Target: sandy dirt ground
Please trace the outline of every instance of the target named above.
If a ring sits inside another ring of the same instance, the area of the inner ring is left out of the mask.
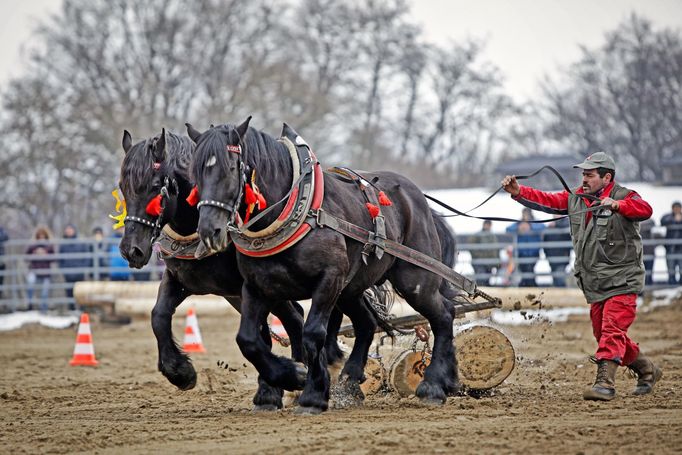
[[[357,454],[396,453],[679,453],[682,449],[682,300],[672,305],[639,314],[630,334],[664,368],[664,376],[652,396],[636,397],[629,395],[635,382],[622,368],[617,375],[617,399],[608,403],[584,402],[581,391],[594,379],[595,367],[586,360],[595,348],[587,316],[573,317],[564,323],[535,322],[529,326],[501,328],[513,342],[518,360],[514,372],[490,397],[451,397],[442,407],[423,407],[414,397],[402,398],[393,393],[381,393],[367,397],[364,406],[327,412],[319,416],[296,416],[290,408],[268,414],[251,412],[251,399],[255,389],[255,370],[246,365],[234,341],[238,320],[230,317],[198,317],[207,354],[192,356],[199,376],[197,388],[181,393],[156,371],[156,345],[148,320],[140,319],[127,326],[112,326],[93,320],[93,337],[99,368],[69,367],[76,330],[56,330],[33,326],[0,334],[0,452],[5,453],[257,453],[346,453]],[[184,317],[176,317],[174,333],[183,334]]]

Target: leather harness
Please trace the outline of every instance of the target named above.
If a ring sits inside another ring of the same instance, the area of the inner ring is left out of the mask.
[[[293,246],[314,228],[328,228],[363,244],[362,260],[366,265],[372,253],[379,259],[386,253],[438,275],[466,293],[470,301],[460,302],[464,305],[474,305],[478,309],[499,307],[502,301],[489,295],[477,288],[476,282],[465,277],[441,262],[425,254],[387,238],[384,216],[380,213],[374,218],[375,232],[371,231],[330,214],[321,207],[324,196],[324,176],[320,165],[310,147],[292,128],[285,124],[279,141],[289,150],[294,170],[291,189],[284,198],[262,211],[247,223],[230,230],[230,237],[239,253],[252,257],[265,257],[277,254]],[[163,254],[180,259],[194,259],[199,244],[198,236],[181,237],[168,228],[164,228],[159,241]],[[329,175],[357,185],[368,202],[380,208],[376,193],[373,189],[373,182],[367,182],[358,172],[345,168],[331,168]],[[283,202],[285,206],[275,221],[260,231],[252,231],[248,229]],[[350,281],[359,268],[359,261],[353,267],[345,283]],[[472,302],[475,297],[483,297],[487,302],[480,303]]]

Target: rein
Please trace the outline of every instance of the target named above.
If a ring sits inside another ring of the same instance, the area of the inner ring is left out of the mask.
[[[458,210],[430,195],[424,194],[427,199],[454,213],[450,215],[441,215],[444,217],[462,216],[476,219],[492,221],[517,222],[521,222],[526,220],[521,220],[502,217],[481,217],[468,214],[481,207],[489,201],[503,189],[501,185],[493,193],[480,203],[471,209],[465,212]],[[528,175],[516,176],[517,181],[531,178],[537,175],[544,170],[549,170],[559,179],[564,189],[570,194],[574,194],[564,179],[558,171],[552,167],[547,165],[539,169]],[[527,223],[544,223],[557,221],[569,217],[569,215],[562,216],[548,219],[536,220],[528,220]],[[576,215],[600,210],[604,207],[597,206],[593,206],[583,210],[572,214]],[[580,197],[593,201],[600,201],[598,197],[588,194],[581,194]],[[595,214],[595,217],[607,217],[611,215],[601,215]]]
[[[444,217],[463,216],[477,219],[493,221],[520,222],[525,221],[501,217],[481,217],[469,215],[469,213],[484,205],[503,189],[502,185],[481,203],[466,212],[462,212],[429,195],[423,194],[426,198],[447,209],[455,213],[454,215],[441,215]],[[541,223],[552,222],[570,217],[572,215],[579,215],[590,212],[596,212],[604,210],[604,214],[593,213],[592,219],[593,225],[593,232],[596,232],[596,223],[598,218],[609,218],[614,214],[610,209],[606,210],[600,205],[594,205],[582,210],[578,211],[571,214],[549,219],[537,220],[530,220],[525,222],[532,223]],[[538,174],[544,170],[548,170],[554,174],[560,181],[565,190],[571,195],[575,195],[559,172],[551,166],[546,165],[528,175],[520,176],[516,176],[516,180],[521,180],[528,179]],[[625,248],[623,256],[617,260],[611,259],[603,248],[601,242],[597,242],[599,250],[608,263],[615,264],[622,263],[626,258],[628,254],[628,244],[624,240]],[[602,200],[599,197],[588,194],[580,194],[580,197],[594,202]],[[623,239],[625,239],[625,229],[621,226]]]

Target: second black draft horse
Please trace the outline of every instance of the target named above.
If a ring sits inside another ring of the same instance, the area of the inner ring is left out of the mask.
[[[243,277],[241,322],[237,340],[240,350],[272,386],[290,360],[274,357],[260,339],[258,322],[273,302],[312,298],[311,308],[304,325],[303,338],[308,373],[299,402],[298,413],[320,413],[328,408],[330,382],[323,349],[329,317],[335,305],[349,315],[355,314],[356,347],[363,337],[366,350],[377,323],[368,320],[364,328],[357,323],[362,293],[369,287],[388,280],[402,297],[429,322],[435,338],[431,361],[415,394],[425,402],[442,404],[448,396],[459,392],[453,333],[454,302],[440,291],[443,280],[438,276],[407,262],[388,255],[370,257],[365,265],[362,261],[363,244],[326,228],[314,228],[293,246],[277,254],[265,257],[252,257],[238,253],[238,266]],[[188,135],[198,144],[191,167],[200,195],[199,235],[208,248],[218,250],[226,248],[238,213],[243,220],[246,214],[243,197],[245,177],[255,175],[261,194],[269,204],[284,200],[291,190],[295,172],[289,149],[271,136],[249,127],[250,117],[239,126],[219,125],[201,133],[188,124]],[[440,260],[444,251],[453,251],[454,238],[441,219],[435,218],[421,190],[404,176],[390,172],[368,172],[361,175],[389,197],[393,204],[383,209],[387,237]],[[324,180],[323,210],[370,231],[374,230],[372,217],[357,186],[328,176]],[[342,378],[361,383],[366,351],[354,360],[352,353],[342,371]],[[255,223],[254,230],[269,226],[278,218],[279,210],[274,210]],[[305,142],[296,134],[296,143]]]
[[[152,254],[152,242],[162,228],[182,243],[196,237],[199,212],[187,199],[194,185],[189,178],[189,166],[194,150],[194,143],[188,138],[163,130],[159,135],[134,143],[128,130],[124,132],[122,142],[125,155],[121,168],[119,185],[126,201],[128,215],[125,220],[125,230],[119,248],[131,267],[140,268],[147,264]],[[243,282],[238,270],[234,245],[224,251],[195,261],[191,255],[182,257],[174,256],[164,258],[166,266],[151,317],[152,328],[158,344],[158,368],[171,383],[183,390],[191,389],[196,385],[197,374],[187,355],[181,351],[174,340],[171,328],[172,317],[177,307],[190,295],[214,294],[224,297],[237,311],[241,311],[240,295]],[[302,336],[303,320],[303,309],[297,302],[285,301],[272,307],[272,311],[282,322],[291,340],[292,358],[298,362],[303,362]],[[255,410],[270,410],[282,407],[282,389],[270,386],[259,377],[259,387],[253,399]],[[340,362],[344,355],[335,340],[342,316],[338,311],[333,318],[329,336],[325,347],[330,363]],[[261,341],[271,348],[271,340],[267,324],[264,320],[259,322]]]

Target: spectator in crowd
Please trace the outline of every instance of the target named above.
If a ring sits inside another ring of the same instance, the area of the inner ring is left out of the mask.
[[[527,243],[539,244],[541,241],[541,232],[545,226],[541,224],[534,224],[530,223],[534,218],[530,209],[524,208],[522,211],[522,221],[510,225],[505,231],[516,234],[518,264],[518,268],[521,273],[521,280],[518,286],[525,287],[530,287],[535,286],[534,268],[540,255],[540,245],[530,247],[522,245]]]
[[[66,295],[69,300],[69,310],[75,310],[75,304],[73,301],[73,286],[75,282],[81,281],[85,281],[85,269],[91,266],[90,249],[88,244],[74,241],[78,238],[78,233],[74,224],[67,224],[63,231],[63,239],[67,241],[59,245],[59,254],[66,256],[59,259],[59,265],[62,270],[64,281],[69,285],[66,289]],[[79,270],[69,271],[69,269],[81,269]]]
[[[653,266],[654,262],[656,245],[652,243],[645,243],[649,240],[653,239],[652,228],[655,227],[655,223],[650,217],[650,219],[640,222],[640,232],[643,242],[643,261],[646,275],[645,278],[645,285],[653,285]]]
[[[544,252],[552,271],[553,284],[557,287],[566,287],[566,269],[570,261],[570,255],[572,248],[570,233],[569,218],[561,218],[551,224],[549,229],[545,231],[543,238],[545,242],[565,242],[566,246],[554,246],[544,247]]]
[[[491,231],[492,225],[491,220],[485,220],[482,226],[482,230],[468,238],[469,243],[489,247],[485,248],[472,248],[470,252],[472,259],[472,265],[476,275],[476,279],[485,283],[489,282],[492,273],[499,268],[499,250],[495,245],[497,242],[497,236]]]
[[[102,227],[95,227],[92,232],[93,241],[93,251],[95,259],[97,259],[97,267],[93,273],[93,279],[106,280],[108,277],[107,269],[109,264],[108,257],[108,252],[104,238],[104,233]]]
[[[598,345],[594,358],[598,366],[595,383],[583,393],[583,399],[608,401],[615,397],[615,377],[619,365],[627,366],[638,379],[633,395],[644,395],[652,392],[655,384],[662,376],[662,370],[642,353],[638,345],[626,333],[636,317],[636,296],[643,290],[645,278],[639,223],[651,217],[653,209],[639,194],[618,184],[615,180],[616,171],[615,160],[603,151],[588,156],[582,163],[573,166],[582,170],[582,185],[574,191],[544,192],[518,183],[515,176],[506,176],[502,181],[502,187],[519,203],[548,213],[569,215],[571,232],[575,255],[575,274],[578,284],[590,306],[590,316],[594,335]],[[598,205],[602,216],[598,218],[588,209]]]
[[[672,212],[663,216],[661,220],[661,226],[666,226],[666,235],[665,237],[667,242],[682,241],[682,205],[679,201],[675,201],[672,205]],[[675,285],[682,281],[682,244],[675,245],[666,243],[666,260],[669,278],[667,283]],[[680,276],[677,276],[678,271]]]
[[[130,281],[130,271],[128,263],[121,254],[119,248],[119,244],[123,234],[123,228],[120,228],[115,231],[113,235],[116,241],[112,242],[109,248],[109,259],[110,269],[109,276],[111,281]]]
[[[5,243],[9,238],[7,234],[2,226],[0,226],[0,297],[2,297],[2,288],[4,284],[4,274],[6,269],[6,265],[4,261],[5,249]]]
[[[49,289],[51,281],[51,272],[50,270],[53,259],[48,256],[54,254],[54,248],[51,242],[52,238],[52,234],[47,226],[38,226],[34,232],[32,244],[26,249],[26,254],[37,257],[28,259],[28,266],[29,272],[26,279],[28,286],[28,310],[34,310],[33,299],[35,288],[40,287],[40,307],[41,312],[46,312],[48,308],[47,300],[49,296]]]

